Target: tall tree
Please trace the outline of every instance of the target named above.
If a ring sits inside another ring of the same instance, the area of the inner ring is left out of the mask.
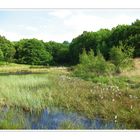
[[[59,65],[68,64],[69,62],[69,43],[67,42],[59,43],[52,41],[48,42],[45,43],[45,44],[47,52],[48,51],[52,54],[53,58],[53,64],[55,65]]]
[[[7,62],[12,62],[13,61],[13,57],[15,53],[15,50],[13,44],[3,36],[0,36],[0,50],[2,51],[1,54],[3,54],[3,60]]]
[[[48,52],[46,51],[43,41],[42,41],[35,39],[23,39],[16,43],[15,44],[16,51],[15,58],[16,59],[18,63],[30,64],[35,65],[47,65],[51,63],[52,59],[52,55]]]

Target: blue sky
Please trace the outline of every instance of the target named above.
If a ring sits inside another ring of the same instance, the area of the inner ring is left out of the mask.
[[[24,38],[37,38],[46,41],[54,40],[52,41],[62,42],[65,40],[71,41],[73,38],[79,35],[84,31],[96,31],[100,29],[101,28],[106,28],[110,29],[115,26],[119,24],[130,24],[136,20],[136,19],[140,19],[140,10],[136,9],[124,9],[126,10],[120,9],[54,9],[40,10],[42,9],[34,10],[28,10],[30,9],[25,10],[21,9],[23,10],[7,10],[0,11],[0,35],[3,35],[8,39],[12,41],[16,41],[21,39]]]

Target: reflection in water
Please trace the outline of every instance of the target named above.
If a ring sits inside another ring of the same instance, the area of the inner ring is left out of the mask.
[[[84,129],[115,129],[116,127],[114,121],[109,121],[109,122],[102,119],[98,118],[92,120],[82,116],[80,116],[76,113],[66,112],[56,109],[45,109],[45,110],[39,113],[31,112],[33,113],[26,112],[26,113],[22,111],[22,114],[21,111],[17,111],[14,113],[15,115],[13,118],[17,117],[19,121],[21,118],[19,119],[19,116],[21,117],[22,116],[22,121],[23,119],[25,124],[24,127],[26,129],[61,129],[61,127],[60,127],[63,122],[71,122],[76,125],[78,126],[79,125],[83,126]],[[5,119],[6,115],[6,114],[9,115],[8,110],[7,112],[7,108],[4,112],[3,110],[3,116],[1,112],[0,115],[1,120]],[[9,120],[12,121],[13,121],[13,119]],[[5,117],[3,117],[4,115]]]

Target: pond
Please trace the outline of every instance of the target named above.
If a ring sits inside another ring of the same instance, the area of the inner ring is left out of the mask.
[[[94,119],[89,119],[76,113],[63,111],[57,108],[52,108],[54,109],[46,109],[39,113],[34,112],[30,113],[28,112],[24,112],[24,113],[18,110],[13,112],[13,116],[10,121],[14,122],[15,123],[17,123],[22,120],[24,120],[24,129],[68,129],[66,128],[71,129],[116,129],[116,123],[113,121],[107,121],[97,117]],[[8,117],[9,113],[10,112],[9,109],[4,109],[3,113],[0,114],[0,122]],[[11,114],[10,116],[12,116]],[[22,115],[22,119],[21,117]],[[69,127],[70,126],[72,127]]]
[[[0,76],[4,76],[17,75],[25,75],[38,74],[47,74],[47,72],[39,72],[25,71],[18,71],[16,72],[0,72]]]

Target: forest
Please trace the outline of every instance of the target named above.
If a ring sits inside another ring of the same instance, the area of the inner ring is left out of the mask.
[[[8,40],[4,36],[0,36],[0,61],[11,62],[17,63],[20,64],[43,65],[74,65],[79,63],[79,57],[82,52],[83,52],[84,48],[86,52],[88,52],[92,49],[95,53],[96,56],[98,51],[103,55],[106,60],[110,59],[109,53],[111,49],[111,48],[119,46],[120,44],[134,48],[133,58],[134,57],[140,57],[140,20],[136,20],[130,25],[119,25],[115,27],[110,30],[106,29],[100,29],[99,31],[95,32],[89,32],[85,31],[80,35],[72,40],[71,42],[65,41],[63,43],[59,43],[54,41],[44,42],[44,41],[33,38],[34,39],[20,39],[22,40],[16,42],[12,42]]]

